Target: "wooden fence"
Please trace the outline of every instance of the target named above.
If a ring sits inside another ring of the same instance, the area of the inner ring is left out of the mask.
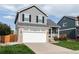
[[[17,35],[15,34],[9,34],[11,35],[0,36],[0,43],[4,43],[15,42],[17,41]]]

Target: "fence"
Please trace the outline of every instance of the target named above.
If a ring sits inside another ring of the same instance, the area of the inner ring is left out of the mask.
[[[15,34],[9,34],[11,35],[0,36],[0,43],[4,43],[15,42],[17,41],[17,35]]]

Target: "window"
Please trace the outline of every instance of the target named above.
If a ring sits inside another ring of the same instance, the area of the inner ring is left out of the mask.
[[[24,21],[28,22],[29,20],[29,14],[24,14]]]
[[[41,23],[42,23],[42,16],[40,14],[38,17],[38,22]]]
[[[67,23],[63,23],[63,25],[61,26],[66,27],[67,25]]]
[[[56,34],[58,31],[58,29],[53,27],[52,30],[52,34]]]
[[[49,29],[49,34],[51,34],[51,29]]]
[[[36,22],[39,23],[44,23],[44,16],[38,15],[40,16],[36,16]]]

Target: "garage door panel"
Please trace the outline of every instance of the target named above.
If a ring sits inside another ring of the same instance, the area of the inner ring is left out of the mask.
[[[35,42],[46,42],[46,34],[42,32],[39,33],[39,32],[34,33],[36,32],[24,32],[23,35],[23,42],[29,42],[27,43],[32,42],[32,43]]]

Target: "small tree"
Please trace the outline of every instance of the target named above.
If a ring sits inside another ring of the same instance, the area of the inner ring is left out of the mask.
[[[10,26],[9,26],[6,24],[0,23],[0,35],[2,36],[3,35],[7,35],[11,34],[11,30]]]

